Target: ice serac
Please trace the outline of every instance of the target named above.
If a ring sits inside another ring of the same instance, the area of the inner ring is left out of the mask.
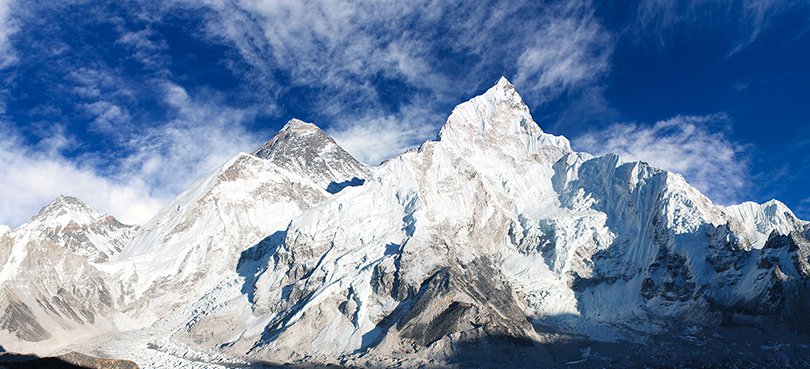
[[[361,184],[369,174],[368,168],[354,158],[343,149],[330,137],[314,124],[304,122],[293,118],[280,130],[278,134],[259,148],[254,154],[259,157],[266,159],[280,167],[308,178],[331,193],[337,192],[344,187]]]
[[[129,240],[136,228],[122,224],[112,217],[100,213],[73,197],[62,196],[45,207],[33,218],[14,230],[8,230],[0,235],[0,340],[7,349],[52,348],[69,342],[113,329],[112,318],[115,314],[109,276],[98,270],[97,265],[116,255]]]

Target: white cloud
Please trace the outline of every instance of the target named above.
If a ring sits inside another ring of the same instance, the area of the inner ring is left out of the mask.
[[[719,27],[723,31],[735,32],[736,41],[735,45],[730,45],[729,56],[742,50],[755,41],[763,30],[767,29],[776,17],[782,14],[803,9],[808,10],[808,3],[804,0],[744,0],[738,1],[710,0],[673,1],[667,0],[644,0],[639,3],[637,10],[636,22],[630,31],[657,34],[663,47],[668,42],[667,38],[675,27],[700,25],[706,27]]]
[[[513,74],[513,81],[523,94],[539,104],[568,91],[594,82],[608,70],[613,38],[594,16],[592,3],[585,1],[548,5],[524,1],[483,3],[423,0],[410,2],[359,1],[350,3],[283,1],[227,1],[209,0],[204,4],[217,15],[208,18],[207,30],[212,37],[232,43],[255,71],[281,70],[290,77],[290,85],[307,87],[320,92],[313,106],[320,115],[329,117],[326,123],[339,141],[364,161],[377,162],[434,136],[447,114],[447,103],[458,103],[470,97],[485,83],[494,83],[500,74]],[[373,81],[394,80],[406,85],[406,91],[380,91]],[[405,105],[393,111],[383,103],[385,93],[399,94],[392,98]],[[266,74],[268,92],[284,90]],[[200,7],[199,2],[179,2],[194,8]],[[453,58],[463,60],[462,64],[453,64]],[[378,140],[367,140],[372,133]],[[417,114],[406,110],[423,110]]]
[[[396,156],[411,147],[414,136],[421,138],[421,132],[402,129],[396,117],[384,117],[361,119],[355,124],[339,127],[334,127],[329,130],[329,134],[347,151],[358,160],[368,164],[375,165],[386,159]]]
[[[151,28],[147,28],[135,31],[130,31],[123,28],[123,26],[119,26],[121,34],[117,42],[120,44],[128,46],[131,50],[132,56],[139,61],[145,66],[149,67],[164,75],[170,74],[164,67],[168,62],[168,57],[163,53],[168,47],[167,43],[158,35]]]
[[[256,112],[250,109],[237,109],[216,102],[193,99],[182,86],[166,81],[163,85],[164,99],[176,114],[175,118],[158,126],[146,130],[143,134],[133,138],[127,143],[127,147],[132,153],[121,160],[118,170],[127,176],[140,178],[147,182],[154,191],[163,197],[173,196],[183,191],[190,183],[214,169],[241,151],[252,151],[267,137],[259,137],[246,131],[242,123],[251,119]]]
[[[297,1],[209,1],[205,3],[217,12],[218,17],[209,19],[208,31],[213,35],[225,39],[237,47],[245,60],[259,70],[281,69],[288,73],[295,85],[327,87],[324,98],[338,94],[343,98],[351,96],[353,100],[342,99],[341,103],[350,103],[355,106],[376,103],[379,97],[364,82],[378,75],[405,80],[409,83],[421,86],[436,80],[440,76],[434,75],[426,58],[426,46],[418,33],[403,32],[405,19],[420,11],[420,4],[411,3],[367,1],[352,3],[339,3],[328,1],[303,2]]]
[[[126,142],[120,157],[114,158],[98,153],[86,153],[78,157],[67,157],[62,154],[78,143],[57,126],[53,127],[51,136],[43,138],[36,146],[27,145],[12,127],[3,127],[4,134],[0,139],[0,193],[0,223],[16,226],[27,220],[43,206],[60,195],[74,195],[99,210],[114,215],[125,223],[142,224],[155,214],[158,209],[197,179],[212,171],[240,151],[251,151],[266,137],[256,137],[245,130],[242,124],[252,118],[253,111],[228,107],[220,103],[191,98],[181,86],[165,81],[162,90],[164,99],[176,117],[163,124],[150,128]],[[102,117],[113,108],[101,102],[87,109],[97,109]]]
[[[807,2],[800,0],[747,0],[743,2],[743,13],[744,19],[748,24],[748,42],[753,42],[763,30],[770,26],[772,19],[779,14],[789,10],[798,5],[807,7]]]
[[[249,62],[259,67],[273,66],[289,71],[296,84],[348,88],[377,75],[401,79],[413,85],[441,92],[446,88],[469,90],[480,83],[454,80],[439,68],[444,59],[440,52],[451,50],[477,58],[461,66],[472,73],[484,65],[498,63],[509,69],[517,69],[515,82],[525,83],[524,90],[564,89],[583,81],[590,80],[604,72],[611,49],[612,38],[595,17],[590,2],[580,1],[543,6],[526,2],[494,3],[476,5],[444,1],[387,2],[361,1],[352,3],[283,1],[239,1],[229,2],[210,0],[206,2],[219,16],[210,20],[209,32],[232,42]]]
[[[533,41],[520,56],[517,61],[518,70],[513,83],[524,87],[527,91],[545,95],[555,96],[565,90],[584,83],[590,82],[599,77],[609,69],[609,59],[612,52],[612,37],[600,24],[596,19],[592,9],[584,3],[573,2],[555,6],[554,16],[548,18],[543,28],[534,34]]]
[[[129,111],[125,108],[108,101],[101,100],[91,103],[81,105],[84,109],[95,117],[93,124],[96,129],[109,132],[114,130],[118,127],[127,124],[130,119]]]
[[[748,183],[749,173],[748,160],[744,154],[746,146],[729,140],[720,128],[728,124],[728,118],[722,114],[702,116],[679,116],[650,125],[643,125],[631,123],[616,123],[602,130],[589,132],[573,140],[573,144],[576,149],[598,154],[617,153],[624,161],[645,161],[654,166],[682,174],[690,182],[713,200],[722,203],[738,202]]]
[[[13,46],[10,39],[12,35],[18,31],[18,26],[11,16],[12,10],[13,0],[0,0],[0,70],[14,64],[17,60],[16,51]]]
[[[58,153],[67,143],[68,139],[58,132],[36,148],[27,147],[14,135],[4,134],[0,139],[0,185],[0,222],[16,226],[27,220],[43,206],[62,194],[76,196],[97,209],[116,215],[124,223],[142,223],[157,211],[162,204],[163,200],[151,196],[148,185],[136,177],[118,181],[100,176],[92,167],[81,165],[62,156]],[[5,132],[12,131],[7,128]]]
[[[385,160],[400,154],[412,147],[416,142],[420,143],[425,141],[427,137],[436,137],[435,123],[430,120],[434,118],[429,110],[418,105],[412,105],[403,109],[400,113],[387,115],[382,112],[369,112],[366,116],[353,119],[343,119],[328,128],[328,132],[343,148],[360,161],[372,165],[376,165]]]

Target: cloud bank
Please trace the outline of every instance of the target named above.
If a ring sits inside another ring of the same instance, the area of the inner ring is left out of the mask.
[[[0,182],[0,219],[7,224],[18,225],[26,220],[45,204],[62,194],[75,196],[100,210],[114,215],[125,223],[142,224],[150,218],[169,200],[184,190],[193,181],[218,167],[239,151],[250,151],[260,143],[245,131],[241,122],[252,117],[253,111],[227,107],[191,98],[183,88],[175,84],[167,83],[163,87],[163,97],[174,113],[175,118],[161,125],[147,129],[136,138],[130,139],[122,149],[127,153],[118,158],[92,153],[71,157],[64,154],[80,144],[57,126],[51,135],[33,146],[27,145],[11,126],[4,127],[6,134],[0,138]]]
[[[136,177],[123,182],[100,176],[92,166],[80,164],[59,154],[59,146],[65,144],[68,139],[60,135],[52,137],[50,141],[35,148],[28,148],[20,142],[18,137],[3,135],[0,139],[0,178],[4,178],[0,184],[0,218],[5,223],[18,225],[34,215],[38,209],[62,194],[77,196],[95,207],[114,214],[126,223],[140,223],[152,216],[161,207],[163,200],[151,196],[148,184]],[[12,131],[9,127],[5,132]]]

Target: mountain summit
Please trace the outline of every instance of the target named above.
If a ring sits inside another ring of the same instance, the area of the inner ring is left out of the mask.
[[[104,263],[119,253],[130,240],[137,227],[124,225],[111,216],[102,214],[74,197],[61,196],[41,209],[36,216],[16,229],[0,234],[0,343],[22,340],[20,351],[38,350],[47,351],[51,345],[62,345],[73,342],[78,338],[109,331],[113,325],[109,318],[113,313],[110,279],[97,269],[97,263]],[[46,342],[50,344],[24,344],[28,342]]]
[[[41,209],[39,213],[14,231],[17,239],[24,239],[41,240],[45,238],[57,245],[64,247],[78,254],[86,257],[93,262],[103,262],[120,252],[128,241],[136,227],[123,224],[113,217],[101,213],[87,205],[76,197],[62,195]]]
[[[370,169],[357,161],[314,125],[293,119],[254,154],[239,154],[185,191],[133,235],[122,251],[105,262],[91,263],[70,253],[72,269],[83,271],[58,276],[41,270],[48,285],[33,283],[31,278],[14,281],[0,325],[4,346],[44,351],[68,345],[133,360],[148,366],[247,366],[253,362],[317,364],[375,367],[485,366],[610,366],[620,361],[629,367],[658,365],[689,366],[689,355],[743,355],[746,362],[764,366],[786,366],[766,360],[776,340],[800,360],[810,359],[790,329],[810,330],[804,318],[810,306],[810,226],[779,202],[718,206],[680,176],[639,162],[623,162],[615,155],[596,156],[573,151],[566,138],[545,133],[535,122],[513,85],[503,78],[485,93],[455,107],[437,138]],[[59,290],[64,289],[54,313],[45,316],[47,291]],[[738,334],[755,325],[763,343]],[[29,263],[52,263],[49,254],[33,253]],[[17,236],[17,230],[0,235],[3,242]],[[28,298],[28,290],[42,291],[35,301]],[[32,234],[26,242],[39,242],[43,234]],[[70,341],[68,332],[88,339]],[[731,353],[722,350],[739,343]]]
[[[274,164],[290,171],[309,178],[325,189],[332,184],[338,184],[366,178],[369,174],[369,170],[344,150],[330,137],[314,124],[304,122],[293,118],[274,137],[259,148],[253,155],[269,160]]]
[[[70,196],[66,196],[62,195],[41,209],[40,211],[32,220],[42,225],[53,227],[66,225],[70,223],[81,224],[89,224],[101,218],[102,214],[88,206],[77,198]]]

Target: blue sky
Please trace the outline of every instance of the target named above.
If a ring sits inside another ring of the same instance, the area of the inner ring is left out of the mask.
[[[317,123],[360,160],[374,164],[434,137],[453,107],[490,87],[502,74],[514,83],[544,131],[570,137],[575,149],[595,153],[616,152],[627,159],[642,160],[680,173],[719,204],[780,199],[805,219],[810,219],[810,17],[810,2],[765,0],[680,2],[664,0],[579,2],[359,1],[353,3],[281,1],[28,1],[0,0],[0,209],[0,224],[18,225],[59,194],[73,195],[130,223],[142,223],[187,186],[240,151],[252,151],[293,117]]]

